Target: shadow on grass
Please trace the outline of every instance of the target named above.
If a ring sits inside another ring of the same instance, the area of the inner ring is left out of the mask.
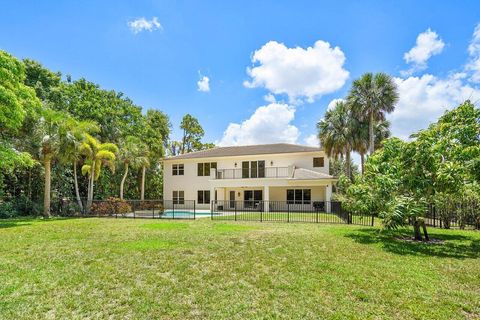
[[[0,229],[7,228],[21,227],[30,225],[33,223],[45,223],[62,220],[72,219],[73,218],[65,217],[53,217],[49,219],[44,219],[40,217],[21,217],[23,218],[18,218],[0,219]]]
[[[355,242],[363,244],[374,244],[378,245],[385,251],[401,255],[421,255],[445,258],[465,259],[468,258],[480,258],[480,237],[476,237],[472,235],[453,233],[449,234],[436,232],[430,228],[429,233],[431,239],[443,240],[441,243],[434,243],[407,241],[405,239],[413,237],[412,231],[407,229],[394,231],[382,230],[375,228],[362,228],[346,234],[345,236],[354,240]]]

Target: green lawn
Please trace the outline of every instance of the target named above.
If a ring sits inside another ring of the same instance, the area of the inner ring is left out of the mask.
[[[444,244],[422,244],[405,242],[388,233],[380,233],[378,228],[342,225],[213,221],[202,219],[195,221],[172,221],[91,218],[46,221],[36,220],[0,220],[0,319],[63,318],[162,319],[260,319],[356,318],[396,319],[480,319],[480,233],[472,231],[450,231],[430,229],[432,237],[444,239]]]

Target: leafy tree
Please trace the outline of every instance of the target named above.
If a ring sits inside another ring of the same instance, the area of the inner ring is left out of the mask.
[[[40,63],[30,59],[24,59],[23,62],[25,66],[26,76],[24,83],[28,86],[34,88],[37,97],[41,100],[46,102],[52,100],[53,96],[56,92],[56,89],[60,86],[61,82],[61,75],[59,72],[55,73],[43,67]]]
[[[142,135],[142,139],[145,143],[150,151],[150,156],[153,162],[155,163],[164,156],[165,152],[165,148],[167,148],[171,128],[171,124],[168,116],[164,113],[158,110],[151,110],[151,109],[147,111],[145,118],[145,131]]]
[[[189,114],[186,114],[183,118],[180,127],[183,131],[183,137],[181,143],[182,143],[181,148],[181,154],[188,153],[193,151],[202,150],[203,146],[201,140],[204,135],[204,131],[202,127],[196,118]]]
[[[94,182],[100,177],[102,166],[105,165],[114,173],[116,155],[119,151],[117,146],[112,143],[100,143],[97,139],[86,133],[85,138],[80,148],[82,153],[86,158],[85,164],[82,167],[82,174],[88,175],[87,209],[89,213],[93,200],[94,190]]]
[[[398,95],[397,88],[392,78],[388,75],[384,73],[379,73],[375,74],[369,73],[365,73],[361,78],[354,81],[347,99],[358,119],[362,121],[368,121],[369,125],[369,152],[371,156],[375,149],[375,123],[385,120],[385,114],[393,112],[395,105],[398,100]]]
[[[140,158],[143,156],[142,151],[142,143],[140,139],[132,136],[128,136],[125,140],[120,147],[118,160],[123,164],[124,168],[124,173],[120,185],[120,199],[123,199],[124,195],[124,188],[125,182],[127,178],[130,167],[137,168],[141,166],[142,162]]]

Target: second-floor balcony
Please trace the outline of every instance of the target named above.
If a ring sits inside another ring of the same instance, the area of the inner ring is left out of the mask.
[[[216,173],[216,179],[239,179],[262,178],[289,178],[289,167],[266,167],[264,168],[258,168],[254,169],[250,168],[222,169],[218,169]]]

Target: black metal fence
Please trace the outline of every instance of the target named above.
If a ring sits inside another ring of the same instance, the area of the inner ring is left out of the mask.
[[[282,201],[240,201],[220,200],[211,202],[211,220],[218,220],[248,221],[291,222],[331,223],[346,224],[351,224],[369,226],[374,226],[374,215],[366,215],[354,214],[345,210],[342,206],[341,202],[325,201],[296,202]]]
[[[475,229],[480,230],[480,204],[476,202],[466,201],[464,202],[446,203],[434,205],[428,205],[425,217],[425,223],[429,226],[448,229],[452,228],[467,229]]]
[[[59,203],[52,207],[53,214],[63,216],[96,217],[133,218],[143,218],[182,219],[196,219],[197,215],[196,203],[195,200],[184,200],[180,201],[166,200],[121,200],[117,199],[97,200],[93,200],[89,210],[87,210],[88,202],[83,198],[81,207],[76,200],[62,199]]]

